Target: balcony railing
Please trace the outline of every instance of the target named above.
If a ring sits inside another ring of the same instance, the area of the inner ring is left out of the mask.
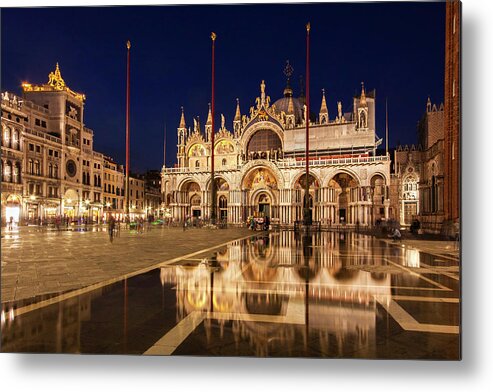
[[[310,160],[309,165],[311,167],[343,165],[368,164],[373,164],[391,161],[389,156],[367,156],[365,157],[352,157],[336,158],[316,159]],[[294,158],[285,159],[276,161],[267,161],[272,162],[279,168],[287,169],[292,168],[300,168],[305,167],[305,160],[295,160]],[[185,167],[175,167],[173,168],[165,168],[165,173],[169,174],[182,173],[206,173],[210,172],[210,168],[206,167],[195,168]],[[244,164],[222,167],[215,170],[217,172],[232,170],[241,170]],[[249,160],[248,162],[255,161],[261,164],[267,160],[263,159]]]
[[[50,135],[44,132],[37,131],[33,129],[26,128],[25,131],[25,132],[41,138],[61,144],[61,139],[57,137]]]

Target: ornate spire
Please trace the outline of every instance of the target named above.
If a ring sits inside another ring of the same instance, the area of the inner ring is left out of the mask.
[[[185,129],[186,127],[186,125],[184,113],[184,109],[185,108],[181,107],[182,115],[181,113],[181,118],[179,126],[179,128],[181,128]]]
[[[365,106],[367,104],[366,99],[365,91],[364,86],[364,82],[361,82],[362,88],[362,90],[360,100],[360,104],[361,106]]]
[[[287,114],[290,115],[290,114],[294,114],[294,105],[292,96],[290,96],[288,102]]]
[[[293,94],[292,87],[291,89],[290,82],[290,78],[292,75],[294,70],[292,66],[290,64],[288,59],[286,62],[286,65],[283,71],[284,74],[287,78],[286,86],[284,90],[284,96],[287,97],[292,96]]]
[[[432,98],[428,97],[427,102],[426,109],[427,107],[427,112],[430,112],[432,107],[431,99]]]
[[[328,114],[328,110],[325,97],[325,89],[322,89],[322,101],[319,116],[319,120],[321,124],[327,124],[329,121]]]
[[[322,89],[322,101],[320,111],[320,113],[328,113],[328,109],[327,107],[325,95],[325,89]]]
[[[236,111],[234,119],[234,121],[241,121],[241,114],[240,109],[239,100],[237,97],[237,104]]]
[[[207,104],[209,105],[208,115],[206,123],[206,125],[212,125],[212,118],[211,107],[211,103]]]

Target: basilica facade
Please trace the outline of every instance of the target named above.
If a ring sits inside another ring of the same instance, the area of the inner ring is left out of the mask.
[[[303,219],[303,204],[306,180],[309,182],[309,198],[312,220],[324,225],[370,226],[389,217],[390,159],[388,155],[378,156],[375,151],[382,140],[377,137],[375,125],[375,92],[366,92],[362,83],[361,93],[353,98],[350,111],[344,113],[342,102],[337,102],[337,114],[329,116],[329,111],[323,89],[319,113],[307,115],[304,95],[295,97],[288,81],[281,98],[272,103],[263,80],[260,86],[260,94],[247,114],[242,114],[238,100],[231,130],[227,128],[222,114],[220,127],[212,138],[212,117],[210,108],[204,131],[196,118],[193,127],[187,127],[183,107],[178,128],[177,164],[173,167],[162,167],[162,190],[167,210],[176,222],[191,218],[209,219],[211,211],[211,155],[213,147],[217,201],[217,217],[231,224],[242,224],[251,216],[269,216],[272,222],[285,226],[290,226]],[[309,175],[306,179],[306,121],[309,121]]]

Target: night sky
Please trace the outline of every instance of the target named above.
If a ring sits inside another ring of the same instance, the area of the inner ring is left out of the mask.
[[[72,90],[86,94],[85,125],[94,130],[94,149],[125,164],[125,127],[126,41],[131,39],[131,171],[161,168],[163,161],[164,127],[168,128],[166,162],[169,167],[176,162],[176,131],[183,105],[188,125],[193,126],[193,116],[199,116],[203,130],[211,97],[211,31],[216,31],[216,127],[220,126],[220,114],[224,112],[227,127],[230,131],[238,97],[243,115],[247,114],[260,92],[260,81],[265,79],[267,93],[273,102],[282,96],[286,81],[283,71],[287,58],[294,69],[292,81],[296,96],[299,92],[299,76],[305,74],[305,23],[311,21],[311,110],[318,114],[321,97],[321,88],[325,88],[330,119],[337,113],[337,101],[342,100],[344,111],[350,111],[353,94],[359,93],[362,80],[368,90],[377,89],[377,135],[385,137],[385,100],[388,100],[390,140],[389,145],[417,143],[416,124],[424,112],[428,95],[437,104],[443,101],[445,4],[441,2],[388,3],[352,3],[257,5],[156,6],[138,7],[82,7],[1,9],[1,88],[21,95],[21,81],[44,84],[58,61],[64,81]]]

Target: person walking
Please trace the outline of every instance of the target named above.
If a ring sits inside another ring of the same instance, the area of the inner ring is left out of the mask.
[[[115,220],[113,216],[111,215],[110,214],[108,221],[108,230],[109,232],[110,242],[113,242],[115,226]]]

